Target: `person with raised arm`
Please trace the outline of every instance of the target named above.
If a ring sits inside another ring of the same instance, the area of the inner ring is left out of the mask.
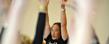
[[[45,5],[46,10],[45,8],[46,14],[46,23],[45,27],[44,38],[43,37],[44,41],[43,39],[43,44],[68,44],[68,39],[67,26],[66,16],[65,9],[65,2],[66,1],[62,0],[61,7],[62,9],[61,14],[62,12],[61,17],[61,23],[59,22],[54,23],[52,26],[53,27],[50,27],[49,22],[48,12],[48,8],[49,0],[46,0],[46,7]]]

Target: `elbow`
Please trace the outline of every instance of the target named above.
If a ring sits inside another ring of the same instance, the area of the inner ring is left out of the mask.
[[[68,38],[68,33],[67,35],[62,37],[65,42]]]

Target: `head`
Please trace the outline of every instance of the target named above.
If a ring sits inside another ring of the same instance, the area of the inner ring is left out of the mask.
[[[61,23],[57,23],[59,22],[55,23],[54,23],[51,29],[51,35],[53,40],[59,39],[61,35]]]

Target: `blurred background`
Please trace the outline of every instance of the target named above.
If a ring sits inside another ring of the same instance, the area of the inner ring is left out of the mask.
[[[34,38],[36,27],[37,20],[38,16],[39,8],[38,8],[40,4],[39,4],[38,0],[24,0],[24,6],[22,8],[22,12],[19,14],[21,14],[20,17],[19,26],[17,28],[19,29],[20,33],[26,36],[32,40],[34,39]],[[95,4],[97,8],[96,9],[96,15],[93,16],[95,16],[93,20],[92,24],[95,30],[95,32],[96,32],[98,37],[101,44],[106,44],[107,40],[109,37],[109,8],[108,10],[109,6],[108,3],[109,5],[109,0],[97,0],[95,1],[96,3]],[[50,22],[49,20],[50,24],[51,27],[53,23],[56,22],[60,22],[60,15],[59,17],[61,9],[61,8],[60,4],[61,0],[50,0],[50,3],[48,9],[49,18]],[[75,11],[73,10],[71,6],[73,5],[73,0],[68,0],[69,7],[68,5],[66,8],[67,12],[65,13],[67,13],[68,27],[67,26],[69,35],[70,35],[69,31],[70,32],[69,28],[70,24],[69,26],[70,22],[70,20],[69,20],[73,15]],[[1,29],[4,19],[4,17],[7,17],[4,15],[0,15],[0,27]],[[6,3],[10,2],[6,0]]]

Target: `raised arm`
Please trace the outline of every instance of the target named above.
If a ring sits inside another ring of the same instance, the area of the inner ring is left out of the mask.
[[[50,30],[49,20],[48,13],[48,6],[49,0],[42,0],[45,1],[42,3],[44,4],[40,6],[43,10],[41,11],[44,11],[46,16],[46,22],[45,26],[44,37],[43,36],[44,39],[47,38],[48,34],[49,36]]]
[[[67,1],[63,0],[62,0],[61,9],[62,7],[61,16],[61,33],[63,40],[69,39],[68,38],[67,27],[67,23],[66,14],[65,10],[66,12],[65,7],[65,2]]]

